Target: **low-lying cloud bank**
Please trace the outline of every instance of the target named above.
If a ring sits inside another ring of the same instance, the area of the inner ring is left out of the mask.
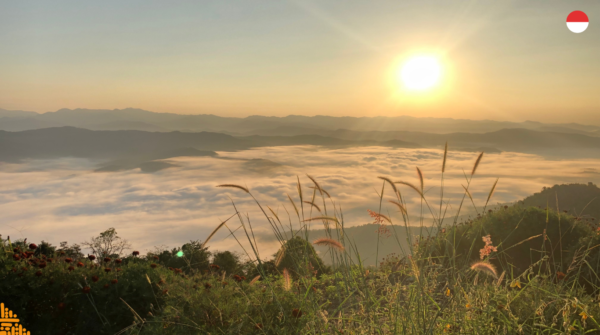
[[[242,191],[214,187],[226,183],[247,186],[263,205],[269,205],[288,226],[288,211],[295,230],[300,226],[286,194],[297,201],[296,176],[300,177],[305,196],[312,195],[311,183],[306,174],[312,175],[331,195],[337,205],[342,208],[346,225],[351,226],[372,222],[366,209],[377,210],[382,183],[377,175],[418,184],[415,166],[424,172],[426,196],[439,211],[440,180],[443,152],[435,149],[394,149],[379,147],[365,147],[342,149],[327,149],[311,146],[297,147],[269,147],[237,152],[219,152],[220,156],[230,158],[188,157],[164,160],[176,166],[153,173],[144,173],[138,169],[126,171],[101,173],[93,172],[99,162],[77,159],[39,160],[18,164],[0,164],[0,233],[13,239],[24,238],[35,241],[46,240],[56,244],[62,241],[78,243],[110,227],[115,227],[121,236],[131,241],[134,247],[141,251],[150,251],[155,246],[178,246],[190,240],[203,240],[220,222],[233,214],[232,199],[241,212],[248,215],[261,241],[261,257],[268,257],[277,249],[277,243],[268,237],[270,226],[251,198]],[[496,178],[500,178],[491,204],[516,201],[538,191],[543,187],[561,183],[597,181],[599,159],[550,161],[535,155],[504,152],[500,154],[485,155],[469,188],[477,205],[483,205]],[[463,188],[478,153],[450,151],[446,167],[444,196],[448,205],[448,213],[454,214],[463,195]],[[399,186],[411,212],[411,221],[417,225],[421,202],[416,193],[407,187]],[[225,228],[210,242],[211,250],[223,249],[241,250]],[[383,213],[388,213],[399,223],[397,209],[384,201]],[[235,218],[227,225],[232,231],[239,227],[239,221]],[[309,208],[305,203],[305,214],[309,216]],[[328,201],[328,211],[334,207]]]

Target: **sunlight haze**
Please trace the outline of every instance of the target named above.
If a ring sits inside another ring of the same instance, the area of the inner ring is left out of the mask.
[[[548,4],[542,1],[504,1],[500,2],[386,1],[377,2],[301,1],[262,2],[253,0],[224,2],[205,1],[169,3],[158,1],[106,1],[101,3],[69,1],[3,2],[0,14],[0,108],[44,112],[67,108],[110,109],[132,107],[161,112],[230,116],[267,115],[397,116],[440,117],[518,121],[577,122],[599,124],[600,64],[592,61],[600,56],[600,31],[592,25],[585,33],[573,35],[565,27],[566,14],[573,8],[567,3]],[[398,98],[397,63],[414,53],[437,54],[443,57],[442,83],[431,95]],[[600,17],[600,2],[579,0],[576,5],[591,17]]]

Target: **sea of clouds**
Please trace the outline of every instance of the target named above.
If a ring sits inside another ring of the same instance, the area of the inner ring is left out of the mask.
[[[31,241],[45,240],[57,245],[62,241],[79,243],[111,227],[115,227],[120,236],[129,240],[137,251],[148,252],[158,246],[175,247],[191,240],[203,241],[218,224],[234,214],[233,201],[244,217],[248,216],[257,236],[262,258],[272,254],[278,246],[271,236],[269,224],[250,196],[237,189],[215,187],[220,184],[238,184],[249,188],[259,202],[276,212],[285,225],[289,226],[288,211],[294,230],[301,226],[286,195],[289,194],[299,204],[296,186],[298,175],[306,199],[312,197],[312,183],[306,174],[315,178],[343,211],[345,225],[350,226],[373,222],[366,209],[378,210],[382,181],[377,176],[385,176],[395,181],[406,181],[419,186],[416,167],[423,171],[426,195],[434,211],[439,212],[440,200],[440,182],[443,151],[432,149],[393,149],[381,147],[366,147],[334,149],[311,146],[269,147],[236,152],[219,152],[219,158],[205,157],[185,157],[165,160],[178,166],[152,173],[143,173],[138,169],[119,172],[93,172],[101,163],[82,159],[35,160],[14,164],[0,163],[0,232],[5,239],[8,234],[13,239],[27,238]],[[536,155],[506,152],[499,154],[485,154],[469,188],[477,206],[483,205],[495,180],[499,179],[491,204],[514,202],[553,184],[596,181],[600,173],[596,168],[600,160],[548,160]],[[478,153],[449,151],[444,179],[444,204],[449,216],[454,215],[464,194],[462,185],[466,185]],[[411,215],[411,224],[418,224],[422,203],[416,192],[405,186],[399,186]],[[211,250],[241,250],[225,227],[210,241]],[[238,218],[234,216],[227,225],[244,244],[245,239]],[[398,209],[384,200],[383,212],[399,222]],[[319,215],[314,211],[310,214],[309,205],[304,205],[306,217]],[[426,223],[432,217],[425,205],[423,210]],[[384,199],[395,199],[387,185]],[[467,198],[466,210],[472,212],[473,206]],[[333,205],[328,199],[327,204],[330,215]],[[322,201],[319,197],[317,203],[322,209]]]

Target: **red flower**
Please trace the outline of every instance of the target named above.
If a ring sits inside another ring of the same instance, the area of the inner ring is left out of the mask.
[[[168,289],[165,289],[161,292],[166,295],[168,293]]]
[[[235,281],[240,282],[243,280],[241,276],[237,275],[234,275],[233,277]]]
[[[111,281],[112,284],[117,284],[118,282],[118,280],[116,279],[114,279],[112,280]]]
[[[65,258],[65,262],[70,263],[73,261],[72,258]]]
[[[559,280],[563,280],[566,276],[565,274],[559,271],[557,273],[557,279]]]
[[[92,281],[94,282],[98,282],[99,278],[98,276],[92,276]]]
[[[36,244],[32,243],[29,245],[29,248],[33,250],[37,249],[38,246]]]
[[[206,289],[209,289],[213,286],[209,283],[205,283],[204,285]]]
[[[133,251],[132,255],[135,256],[139,256],[139,251]]]
[[[34,253],[30,251],[27,251],[24,253],[26,258],[31,258],[29,257],[33,256]]]
[[[172,271],[174,270],[174,268],[170,267],[167,268]]]
[[[104,260],[104,262],[110,262],[111,260],[111,258],[107,257],[105,257]]]
[[[66,307],[65,303],[62,303],[62,302],[58,304],[58,308],[62,310],[63,309]]]
[[[178,268],[175,268],[174,271],[176,273],[182,273],[182,270]]]
[[[42,271],[39,270],[34,274],[39,277],[40,276],[42,276]]]
[[[13,251],[14,253],[18,253],[21,251],[17,248],[14,248]]]
[[[65,252],[64,251],[60,251],[59,254],[59,255],[64,256],[65,254]]]
[[[301,317],[303,313],[298,309],[293,309],[292,314],[293,316],[297,318]]]
[[[109,284],[105,284],[103,287],[106,289],[109,288]]]
[[[77,267],[84,267],[84,264],[82,262],[78,262],[77,265]]]
[[[152,268],[156,268],[157,266],[157,264],[153,263],[150,265]]]
[[[122,263],[122,260],[121,259],[117,259],[116,258],[115,263],[120,264]]]
[[[121,268],[116,268],[116,271],[119,272],[121,271]]]
[[[93,255],[88,255],[88,259],[91,261],[93,261],[97,258]]]
[[[153,256],[154,259],[157,260],[160,258],[157,256]]]
[[[215,264],[211,264],[210,267],[216,270],[219,270],[220,268],[220,266]]]
[[[68,269],[69,271],[73,271],[75,268],[73,266],[69,266]]]
[[[165,282],[162,278],[160,281],[159,279],[158,285],[161,285],[165,283]]]
[[[21,260],[21,256],[20,258],[19,254],[13,254],[13,258],[16,262],[17,261]]]
[[[109,272],[112,270],[109,268],[105,268],[104,271],[108,273]]]
[[[263,329],[263,327],[262,323],[258,323],[255,325],[255,329],[259,329],[257,330]]]
[[[49,263],[52,263],[53,262],[53,258],[48,258],[45,260]]]
[[[87,286],[82,289],[83,293],[88,294],[91,290],[91,288]]]
[[[47,265],[47,263],[45,262],[40,262],[38,265],[39,268],[45,268]]]

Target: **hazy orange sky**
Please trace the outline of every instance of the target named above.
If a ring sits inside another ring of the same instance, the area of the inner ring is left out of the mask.
[[[521,121],[526,119],[550,122],[600,123],[600,1],[366,1],[362,0],[280,1],[112,1],[90,2],[53,0],[0,2],[0,108],[43,112],[66,108],[108,109],[134,107],[153,111],[191,114],[206,113],[228,116],[267,115],[283,116],[291,114],[349,116],[405,115]],[[414,54],[434,54],[442,63],[442,81],[436,89],[415,95],[404,92],[394,78],[401,61]],[[573,34],[566,28],[565,19],[572,10],[584,10],[590,19],[590,26],[583,34]]]

